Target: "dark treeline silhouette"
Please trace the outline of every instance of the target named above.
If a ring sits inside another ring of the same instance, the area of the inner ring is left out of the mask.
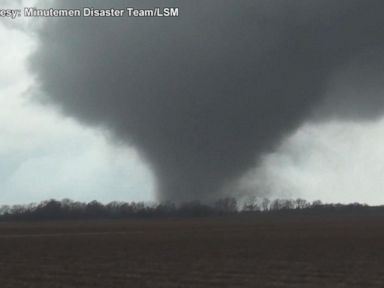
[[[375,212],[379,211],[384,213],[384,206],[369,206],[365,204],[356,203],[348,204],[324,204],[319,200],[311,202],[301,199],[277,199],[271,200],[267,198],[260,199],[256,198],[250,198],[239,204],[235,198],[228,197],[216,201],[210,204],[205,204],[197,201],[178,204],[170,202],[155,204],[147,204],[143,202],[122,202],[114,201],[107,204],[103,204],[97,201],[93,201],[86,203],[73,201],[69,199],[64,199],[60,201],[53,199],[42,202],[38,204],[16,205],[11,206],[7,205],[0,206],[0,221],[27,220],[44,220],[89,219],[114,219],[137,218],[187,217],[221,216],[225,215],[243,214],[249,214],[310,213],[353,212]]]

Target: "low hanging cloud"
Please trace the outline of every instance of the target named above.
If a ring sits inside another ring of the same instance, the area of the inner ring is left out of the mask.
[[[158,199],[163,200],[208,200],[221,196],[232,183],[257,164],[261,156],[275,149],[283,139],[308,119],[326,120],[332,117],[364,118],[369,119],[381,113],[381,84],[375,82],[376,97],[366,97],[360,93],[328,93],[333,80],[346,86],[353,84],[362,87],[356,79],[354,69],[361,72],[363,67],[383,58],[384,39],[382,33],[384,22],[382,1],[350,0],[346,1],[314,0],[198,1],[129,1],[129,7],[150,8],[161,6],[179,7],[181,16],[173,18],[74,18],[48,19],[38,34],[40,45],[31,59],[31,69],[37,77],[41,91],[39,100],[52,103],[64,113],[76,118],[82,123],[108,129],[115,138],[137,148],[141,156],[150,164],[157,181]],[[96,8],[127,8],[127,1],[115,1],[111,4],[99,1],[55,1],[53,6],[71,8],[90,6]],[[364,105],[365,112],[360,114],[361,103],[371,103],[375,104]],[[373,68],[369,71],[376,75],[380,69]],[[362,55],[371,55],[367,61]]]

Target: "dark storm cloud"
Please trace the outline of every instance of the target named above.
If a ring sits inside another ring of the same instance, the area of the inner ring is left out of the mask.
[[[330,79],[322,102],[314,111],[312,119],[315,120],[342,118],[357,121],[362,121],[371,120],[382,116],[382,112],[384,105],[384,54],[382,48],[378,49],[372,47],[371,49],[365,51],[358,55],[354,56],[353,60],[336,69]]]
[[[260,155],[273,149],[283,137],[296,128],[321,101],[330,76],[337,69],[364,51],[372,49],[382,52],[384,33],[383,1],[321,0],[195,1],[114,1],[107,4],[103,1],[81,1],[82,6],[123,8],[129,6],[141,8],[164,6],[180,7],[180,18],[81,18],[49,19],[39,34],[40,46],[32,59],[32,68],[37,74],[46,100],[55,104],[65,113],[91,125],[106,127],[122,140],[134,145],[151,165],[158,182],[159,199],[185,200],[198,199],[208,200],[219,196],[224,186],[239,177],[256,163]],[[57,1],[55,7],[75,7],[79,1]]]

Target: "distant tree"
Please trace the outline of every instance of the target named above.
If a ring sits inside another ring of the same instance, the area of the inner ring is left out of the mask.
[[[309,207],[309,203],[306,200],[299,198],[298,197],[295,201],[295,205],[297,209],[304,209]]]
[[[314,208],[321,208],[321,207],[323,204],[321,200],[316,200],[312,202],[311,207]]]
[[[10,213],[11,209],[12,208],[8,205],[2,205],[0,208],[0,215],[5,215]]]
[[[170,216],[175,214],[177,209],[175,203],[168,201],[167,202],[161,203],[157,205],[153,208],[155,214],[161,216]]]
[[[289,210],[293,209],[295,208],[295,204],[294,200],[290,199],[282,199],[281,201],[282,209]]]
[[[229,197],[225,197],[227,198],[220,199],[215,202],[214,207],[217,212],[224,214],[237,212],[237,202],[235,198]]]
[[[189,201],[191,202],[181,203],[179,207],[177,213],[178,216],[183,216],[183,217],[187,216],[191,217],[196,217],[212,215],[214,212],[212,208],[205,204],[203,204],[199,201]]]
[[[282,208],[280,199],[275,199],[271,202],[270,206],[270,210],[275,211],[277,211],[281,209]]]
[[[224,215],[233,214],[238,211],[238,205],[235,198],[228,197],[219,200],[210,205],[195,201],[184,203],[177,205],[171,202],[150,205],[143,202],[123,202],[113,201],[106,205],[96,201],[92,201],[88,203],[76,202],[69,199],[64,199],[60,201],[52,199],[37,204],[17,205],[10,206],[4,205],[0,207],[0,220],[30,220],[53,219],[77,219],[126,218],[139,217],[143,218],[154,217],[194,217],[216,215]],[[259,211],[263,212],[274,211],[295,211],[304,209],[308,212],[315,211],[319,213],[339,212],[358,213],[362,211],[377,211],[384,212],[384,206],[371,207],[364,204],[357,203],[343,204],[324,204],[319,200],[310,203],[303,199],[275,199],[271,201],[265,197],[260,203],[256,197],[250,197],[244,203],[242,211],[251,212]]]
[[[100,218],[105,216],[105,209],[103,204],[95,200],[90,202],[86,205],[86,215],[94,218]]]
[[[257,200],[257,197],[253,195],[247,198],[244,203],[243,206],[242,210],[246,212],[249,212],[260,211],[261,209]]]
[[[288,199],[276,199],[272,201],[270,205],[270,209],[275,211],[282,210],[290,210],[295,208],[295,204],[294,200]]]
[[[270,207],[270,203],[271,203],[270,199],[266,198],[265,197],[262,201],[261,206],[262,206],[262,210],[265,211],[269,211]]]
[[[119,218],[123,216],[123,210],[122,208],[125,202],[113,201],[109,203],[104,207],[105,209],[107,214],[112,218]]]
[[[132,202],[124,207],[128,208],[127,209],[127,211],[131,211],[131,215],[138,216],[148,216],[148,206],[147,208],[144,202]]]
[[[9,213],[9,214],[13,215],[16,219],[19,219],[23,217],[23,216],[27,211],[26,207],[23,205],[13,205],[10,210]]]
[[[61,217],[62,215],[61,206],[61,202],[58,201],[53,199],[49,199],[51,200],[44,201],[39,204],[32,210],[31,208],[27,209],[30,213],[35,210],[34,216],[39,219],[56,219]]]

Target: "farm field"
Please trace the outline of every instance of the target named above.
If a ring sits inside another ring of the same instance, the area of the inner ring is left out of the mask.
[[[336,216],[262,215],[215,218],[144,220],[35,222],[27,223],[0,223],[0,287],[188,287],[384,287],[384,218],[369,216]]]

